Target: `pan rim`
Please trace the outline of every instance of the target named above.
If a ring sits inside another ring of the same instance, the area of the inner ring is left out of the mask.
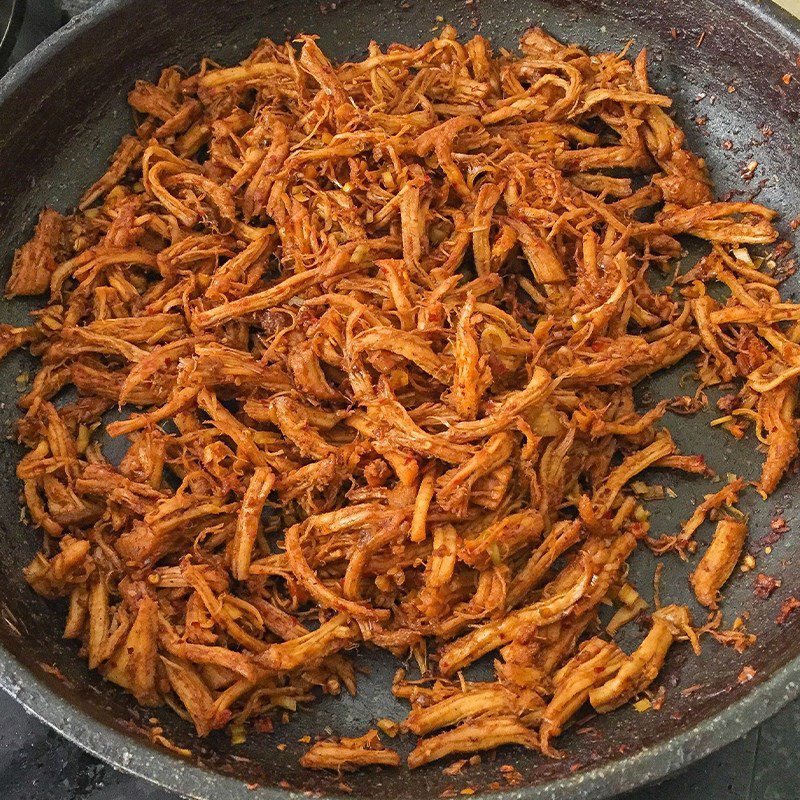
[[[121,771],[143,779],[185,797],[201,800],[306,800],[303,792],[272,787],[249,789],[243,781],[190,762],[130,734],[122,732],[79,709],[0,643],[0,688],[22,705],[26,711],[78,747]],[[675,736],[670,736],[635,754],[622,757],[548,783],[488,793],[484,796],[507,800],[573,800],[609,798],[663,779],[740,738],[800,695],[800,656],[796,656],[751,690],[718,713]],[[135,4],[138,0],[101,0],[95,6],[72,19],[11,68],[0,81],[0,109],[15,92],[23,89],[29,76],[47,65],[50,59],[70,45],[74,39],[122,9]],[[755,4],[736,0],[736,4],[772,28],[781,39],[800,41],[800,21],[772,0],[763,0]],[[326,798],[345,796],[330,792]]]

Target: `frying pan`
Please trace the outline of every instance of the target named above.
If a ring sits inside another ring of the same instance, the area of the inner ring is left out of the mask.
[[[301,31],[320,34],[322,47],[337,60],[361,56],[370,40],[421,42],[446,19],[467,36],[479,31],[497,44],[513,48],[526,27],[539,23],[556,36],[597,49],[619,49],[629,39],[649,48],[654,86],[675,98],[674,114],[688,132],[692,146],[706,157],[719,192],[753,196],[783,212],[783,235],[800,207],[800,142],[796,125],[800,101],[800,27],[773,3],[744,0],[552,0],[548,2],[489,0],[345,0],[321,5],[315,0],[108,0],[52,36],[0,83],[0,264],[7,276],[13,250],[30,235],[37,211],[47,203],[62,211],[76,202],[81,189],[95,180],[130,122],[124,98],[136,77],[155,77],[160,66],[175,63],[190,68],[205,54],[225,64],[240,61],[262,35],[280,40]],[[743,613],[758,642],[742,654],[708,641],[698,659],[684,645],[674,648],[654,688],[664,687],[664,707],[640,713],[629,706],[613,714],[583,720],[558,741],[567,754],[561,761],[507,749],[456,776],[445,776],[437,764],[413,772],[372,769],[345,777],[353,796],[403,800],[457,792],[467,787],[513,799],[602,798],[658,779],[742,735],[800,692],[800,616],[776,625],[781,604],[800,589],[800,562],[794,556],[800,537],[800,511],[794,498],[800,479],[792,473],[768,502],[750,499],[752,549],[760,571],[782,578],[781,588],[765,601],[753,596],[753,573],[737,573],[725,593],[729,619]],[[39,534],[20,522],[14,466],[21,452],[11,439],[0,437],[0,605],[0,684],[30,711],[82,747],[113,764],[187,796],[220,800],[285,800],[305,790],[331,798],[347,791],[338,777],[310,773],[297,766],[306,733],[360,734],[382,717],[401,718],[406,710],[387,691],[397,662],[376,651],[361,655],[370,668],[356,697],[325,698],[270,734],[250,734],[247,743],[233,747],[223,731],[201,741],[169,710],[137,710],[131,698],[87,671],[73,644],[60,639],[64,609],[33,594],[20,572],[36,551]],[[668,422],[683,452],[703,452],[714,469],[756,477],[761,462],[753,438],[737,443],[709,426],[714,404],[697,418],[675,417]],[[668,484],[677,496],[651,503],[655,533],[673,531],[710,488],[708,482],[650,473],[649,481]],[[0,365],[0,427],[10,432],[17,414],[15,403],[33,360],[17,353]],[[691,602],[686,566],[665,558],[663,602]],[[677,383],[692,367],[685,363],[640,389],[642,403],[661,393],[686,393]],[[654,563],[648,553],[637,553],[630,570],[643,593],[651,583]],[[33,303],[1,303],[1,321],[22,324]],[[778,515],[790,528],[771,548],[758,544]],[[155,718],[168,742],[193,752],[184,758],[151,740]],[[512,763],[522,776],[520,785],[508,786],[498,768]],[[793,298],[800,289],[800,278],[789,278],[784,291]],[[755,178],[745,181],[741,172],[756,160]]]

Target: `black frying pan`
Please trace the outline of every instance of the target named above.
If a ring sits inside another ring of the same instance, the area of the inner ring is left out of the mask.
[[[320,34],[322,47],[337,59],[361,55],[370,40],[420,42],[445,18],[467,35],[478,30],[498,45],[513,47],[526,26],[541,23],[556,36],[598,48],[620,48],[629,37],[650,50],[654,85],[676,98],[675,115],[688,130],[693,146],[707,158],[718,189],[752,195],[784,212],[783,234],[790,235],[788,221],[800,211],[800,139],[795,127],[800,106],[800,25],[767,0],[557,0],[508,3],[503,0],[340,0],[335,4],[304,0],[108,0],[49,39],[0,83],[0,263],[6,276],[14,248],[30,235],[36,212],[45,204],[67,209],[103,170],[105,161],[130,123],[124,97],[137,76],[155,77],[158,67],[174,62],[190,68],[204,54],[226,63],[239,61],[262,35],[281,40],[300,31]],[[438,764],[414,772],[369,770],[346,778],[355,796],[404,800],[470,787],[502,793],[505,798],[600,798],[658,779],[742,735],[800,692],[800,615],[780,626],[775,621],[783,601],[800,590],[800,562],[793,557],[800,538],[800,509],[793,504],[799,478],[791,474],[768,503],[752,502],[751,545],[761,571],[781,577],[783,586],[767,601],[753,597],[753,573],[738,574],[726,592],[728,614],[746,612],[759,642],[742,655],[709,642],[698,659],[684,647],[675,648],[657,685],[667,689],[663,710],[640,713],[630,707],[580,725],[558,741],[569,755],[559,762],[509,749],[454,777],[443,775]],[[223,731],[200,742],[170,711],[157,712],[165,737],[195,754],[183,759],[147,741],[148,714],[133,706],[131,698],[87,671],[73,645],[60,640],[64,609],[33,594],[20,573],[37,549],[38,534],[19,522],[18,485],[13,473],[19,449],[4,438],[0,440],[0,536],[0,684],[32,712],[79,745],[115,765],[189,796],[218,800],[288,798],[286,787],[339,796],[338,779],[306,772],[297,765],[305,733],[357,734],[384,716],[400,718],[405,711],[387,691],[396,662],[376,652],[356,698],[327,698],[269,735],[251,734],[246,744],[233,747]],[[757,476],[759,460],[753,439],[738,444],[706,427],[712,411],[700,419],[672,418],[673,435],[686,452],[704,452],[715,469]],[[709,487],[706,482],[670,479],[679,498],[652,503],[655,532],[672,531]],[[0,425],[9,431],[16,414],[17,376],[32,364],[20,353],[0,365]],[[668,560],[663,583],[664,602],[690,600],[685,567]],[[791,529],[767,553],[758,542],[779,512]],[[640,552],[631,567],[638,586],[648,588],[653,560]],[[21,324],[29,306],[17,301],[0,305],[0,320]],[[642,389],[651,394],[669,390],[690,365],[679,365],[672,375]],[[509,789],[498,770],[503,763],[513,763],[524,777],[521,786]],[[754,160],[759,164],[754,179],[744,183],[740,172]],[[755,668],[755,678],[745,683],[736,680],[745,665]],[[800,277],[786,283],[789,296],[800,291]],[[781,77],[795,74],[788,86]]]

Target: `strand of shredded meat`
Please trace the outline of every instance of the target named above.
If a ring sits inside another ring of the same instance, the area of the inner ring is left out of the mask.
[[[45,542],[25,574],[37,593],[69,600],[65,636],[78,640],[89,665],[151,707],[167,703],[192,720],[200,735],[357,686],[354,665],[365,642],[417,660],[434,675],[430,681],[397,680],[393,690],[413,707],[401,729],[420,736],[409,765],[510,743],[558,755],[551,742],[587,702],[603,713],[628,701],[654,681],[673,641],[698,638],[685,607],[657,609],[642,645],[628,655],[612,636],[647,606],[626,578],[628,558],[640,544],[685,555],[706,515],[736,502],[746,483],[738,478],[705,500],[685,526],[654,540],[636,481],[649,466],[709,475],[701,454],[681,454],[661,421],[669,402],[639,412],[632,392],[639,381],[691,355],[704,386],[739,381],[721,423],[736,435],[753,420],[767,455],[758,490],[770,494],[798,451],[796,403],[800,358],[800,306],[780,301],[775,280],[747,248],[776,241],[772,210],[750,202],[714,202],[707,171],[667,112],[672,101],[649,87],[644,51],[634,60],[563,45],[537,29],[526,32],[516,55],[448,28],[420,47],[371,45],[363,61],[333,65],[310,35],[281,46],[264,40],[238,67],[203,62],[193,75],[166,68],[156,83],[138,82],[128,97],[137,125],[71,214],[48,209],[15,259],[5,295],[47,295],[28,327],[1,326],[0,353],[27,346],[41,366],[21,404],[18,438],[28,451],[17,467],[29,516]],[[693,579],[702,603],[713,609],[742,549],[746,526],[727,520]],[[400,760],[372,731],[363,738],[319,741],[303,760],[308,767],[339,769]],[[648,280],[682,253],[683,234],[709,242],[709,255],[659,291]],[[494,680],[477,682],[453,678],[482,655],[495,652]],[[605,634],[596,623],[603,603],[618,609]],[[118,463],[107,456],[111,437],[128,448]],[[744,634],[722,634],[717,619],[702,630],[740,643]]]

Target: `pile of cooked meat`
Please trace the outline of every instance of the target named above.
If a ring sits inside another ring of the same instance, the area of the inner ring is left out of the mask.
[[[72,213],[43,210],[33,237],[16,255],[5,295],[47,295],[28,327],[1,326],[0,352],[26,346],[41,364],[20,403],[19,440],[27,450],[18,467],[28,516],[45,538],[25,577],[39,594],[69,599],[64,636],[78,640],[89,665],[147,706],[169,705],[201,734],[295,710],[325,693],[356,692],[356,668],[377,646],[420,667],[418,680],[399,672],[392,689],[412,707],[399,729],[420,737],[408,765],[511,743],[557,755],[554,740],[585,703],[604,714],[648,690],[673,643],[707,634],[746,646],[747,633],[720,631],[720,590],[736,566],[747,535],[747,517],[735,506],[748,484],[730,475],[674,531],[651,531],[640,474],[650,467],[710,476],[702,454],[679,452],[661,418],[702,408],[705,387],[730,385],[719,425],[737,438],[754,428],[766,454],[757,491],[771,494],[798,450],[795,407],[800,366],[800,306],[782,302],[767,247],[777,239],[772,210],[750,202],[715,202],[704,162],[692,153],[647,76],[646,54],[588,53],[531,29],[515,55],[477,36],[462,44],[448,26],[421,47],[371,44],[363,61],[333,64],[310,35],[282,45],[265,40],[238,66],[227,69],[205,60],[192,75],[168,67],[154,83],[139,80],[129,95],[136,126]],[[712,542],[688,577],[708,616],[674,605],[649,605],[627,579],[627,560],[638,546],[687,558],[697,550],[694,534],[706,520],[717,524]],[[337,768],[401,761],[371,730],[359,738],[318,741],[302,760],[308,767]],[[698,392],[639,408],[633,400],[636,384],[688,357],[701,383]],[[637,617],[648,630],[633,653],[615,643],[616,631]],[[686,235],[706,242],[706,254],[688,269],[678,269]],[[462,671],[490,653],[494,678],[478,681]],[[599,624],[599,606],[614,606],[610,624]],[[111,439],[126,444],[122,458],[111,460]]]

